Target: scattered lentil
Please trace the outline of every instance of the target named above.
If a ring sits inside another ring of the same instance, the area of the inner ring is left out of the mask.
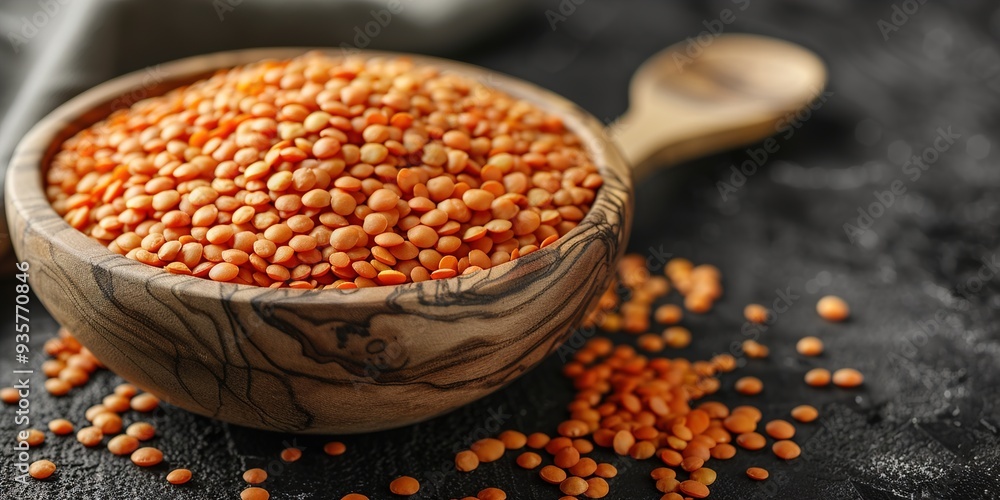
[[[765,430],[768,435],[777,440],[784,440],[791,439],[795,434],[795,429],[792,424],[784,420],[777,419],[769,422],[765,425]]]
[[[457,470],[464,472],[470,472],[476,469],[479,465],[480,461],[476,453],[469,450],[463,450],[456,454],[455,461]]]
[[[126,434],[135,438],[141,441],[146,441],[152,439],[155,435],[155,429],[151,424],[144,422],[136,422],[129,425],[126,429]]]
[[[346,446],[344,443],[337,441],[333,441],[325,444],[323,449],[326,454],[332,456],[338,456],[344,454],[346,451]]]
[[[282,450],[280,454],[281,460],[287,463],[294,462],[298,460],[302,457],[302,452],[299,448],[290,447]]]
[[[28,429],[17,432],[16,441],[19,442],[25,442],[32,447],[39,447],[45,440],[45,436],[42,431],[35,429]]]
[[[749,304],[744,309],[744,316],[747,321],[758,324],[763,324],[766,322],[769,312],[764,306],[757,304]]]
[[[832,376],[832,382],[839,387],[848,388],[858,387],[864,382],[864,376],[858,370],[851,368],[843,368],[835,371]]]
[[[76,436],[78,441],[86,447],[93,447],[99,445],[103,438],[103,432],[96,426],[82,428],[78,431]]]
[[[796,420],[805,423],[815,421],[819,415],[818,411],[815,407],[808,405],[801,405],[791,409],[791,416]]]
[[[48,460],[43,459],[34,462],[29,465],[28,473],[33,479],[43,480],[48,478],[55,472],[56,468],[55,464]]]
[[[190,481],[192,477],[192,473],[190,470],[181,468],[182,469],[175,469],[168,473],[166,480],[171,484],[175,485],[179,485],[184,484]]]
[[[250,487],[243,490],[240,495],[241,500],[267,500],[271,497],[268,491],[259,487]]]
[[[823,297],[817,302],[816,309],[818,314],[825,320],[833,322],[841,322],[845,320],[849,317],[850,312],[848,304],[842,299],[836,296],[829,295]]]
[[[74,427],[72,423],[65,419],[55,419],[49,422],[48,427],[51,432],[56,435],[66,435],[70,434],[74,431]]]
[[[155,396],[149,393],[143,393],[133,397],[130,402],[131,408],[136,411],[143,413],[151,412],[157,408],[159,404],[159,399]]]
[[[131,461],[135,464],[142,467],[148,467],[158,465],[163,459],[163,455],[161,451],[152,447],[144,447],[136,450],[131,454]]]
[[[126,434],[120,434],[110,439],[107,445],[108,450],[115,455],[129,455],[138,449],[139,445],[139,440]]]
[[[536,453],[532,452],[525,452],[520,454],[516,460],[517,464],[521,467],[525,469],[533,469],[537,467],[541,464],[542,460],[540,456]]]
[[[260,484],[267,480],[268,475],[264,469],[258,468],[253,468],[245,471],[242,476],[243,480],[249,484],[254,485]]]
[[[402,476],[390,482],[390,491],[394,494],[404,496],[408,496],[416,494],[420,488],[419,482],[414,478],[407,476]]]
[[[763,389],[763,382],[758,378],[750,376],[746,376],[737,380],[734,387],[738,393],[745,395],[755,395],[760,393]]]
[[[829,385],[831,378],[831,373],[826,368],[815,368],[810,370],[805,374],[804,379],[807,384],[814,387],[821,387]]]
[[[484,438],[473,443],[470,448],[478,457],[480,462],[487,463],[495,461],[499,459],[503,456],[505,449],[503,442],[497,439],[491,438]]]
[[[765,469],[758,467],[751,467],[746,470],[747,475],[750,479],[761,481],[767,479],[769,476],[769,472]]]
[[[772,446],[772,450],[777,457],[787,460],[797,458],[801,453],[801,449],[795,442],[788,440],[778,440]]]
[[[823,343],[819,338],[812,336],[807,336],[799,340],[796,345],[797,352],[802,355],[812,357],[819,356],[823,351]]]

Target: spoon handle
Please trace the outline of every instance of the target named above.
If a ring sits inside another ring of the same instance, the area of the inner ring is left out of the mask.
[[[802,47],[776,39],[754,35],[732,34],[716,36],[708,45],[692,52],[689,41],[669,47],[647,60],[631,79],[629,111],[605,129],[634,169],[636,177],[647,174],[651,165],[668,166],[693,158],[759,141],[778,132],[791,114],[811,104],[826,85],[826,70],[822,61],[813,53]]]

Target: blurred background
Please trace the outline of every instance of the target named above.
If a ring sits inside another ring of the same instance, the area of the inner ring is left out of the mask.
[[[793,126],[776,134],[779,148],[761,158],[758,144],[659,171],[637,186],[631,252],[680,256],[721,267],[727,292],[711,315],[685,318],[696,342],[675,355],[704,360],[741,340],[742,307],[751,302],[769,304],[783,293],[801,297],[761,339],[772,349],[769,360],[745,360],[740,374],[760,376],[767,390],[753,399],[736,394],[728,377],[716,399],[731,405],[753,403],[765,411],[765,419],[785,416],[791,407],[807,402],[821,409],[821,421],[798,431],[804,457],[781,464],[765,449],[713,465],[720,474],[711,498],[997,498],[1000,494],[1000,292],[1000,170],[992,143],[1000,140],[1000,6],[991,1],[698,0],[670,2],[647,0],[370,0],[172,0],[23,0],[0,3],[0,166],[6,165],[15,144],[38,119],[67,99],[100,82],[131,71],[146,71],[155,82],[159,62],[221,50],[270,46],[317,46],[429,53],[473,63],[553,89],[609,124],[626,109],[628,80],[645,58],[674,43],[691,43],[727,8],[736,16],[724,31],[758,33],[789,40],[817,52],[828,64],[830,85],[812,113],[788,119]],[[44,445],[62,467],[56,481],[28,485],[25,498],[232,498],[242,487],[239,475],[245,468],[273,464],[279,451],[291,443],[306,448],[306,457],[268,479],[274,498],[328,498],[354,490],[387,499],[389,479],[410,473],[428,485],[420,498],[453,498],[498,485],[516,499],[557,498],[556,490],[506,459],[467,476],[454,473],[451,454],[491,427],[553,432],[574,391],[559,373],[564,361],[555,357],[493,396],[432,421],[398,430],[344,438],[350,452],[334,461],[318,452],[325,440],[257,432],[208,420],[169,406],[152,418],[172,461],[196,471],[191,487],[167,490],[161,476],[126,465],[123,458],[85,450],[70,439]],[[74,398],[37,397],[44,420],[82,412],[121,380],[104,371]],[[804,371],[819,366],[855,366],[867,375],[864,390],[810,389],[801,382]],[[647,475],[654,465],[607,457],[623,469],[608,498],[660,498]],[[843,325],[820,324],[813,309],[816,298],[829,292],[852,304],[853,320]],[[796,357],[794,341],[805,335],[821,335],[828,349],[821,360]],[[771,482],[752,483],[741,473],[752,464],[771,469]],[[749,160],[760,167],[740,182],[733,171]],[[34,331],[55,331],[55,324],[39,310]],[[0,441],[13,441],[12,418],[0,420]],[[5,326],[0,352],[9,352],[13,327]],[[0,478],[5,490],[12,482],[12,470],[4,466]],[[11,369],[11,361],[1,356],[0,373]]]

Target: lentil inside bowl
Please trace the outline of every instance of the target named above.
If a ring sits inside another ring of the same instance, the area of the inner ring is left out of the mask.
[[[121,255],[175,273],[249,285],[301,288],[356,288],[449,278],[496,266],[532,252],[572,230],[586,215],[603,181],[578,136],[568,131],[559,118],[473,79],[401,58],[338,58],[314,52],[289,60],[268,60],[217,72],[211,77],[118,111],[64,141],[47,171],[47,194],[55,210],[70,224]]]

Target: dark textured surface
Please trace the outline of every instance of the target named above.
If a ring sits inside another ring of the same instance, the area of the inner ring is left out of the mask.
[[[780,149],[738,190],[723,200],[715,183],[730,179],[730,166],[751,159],[747,151],[735,151],[656,175],[638,187],[632,251],[689,256],[721,267],[727,292],[712,314],[684,320],[697,336],[693,346],[678,354],[703,359],[743,339],[741,309],[748,302],[772,303],[784,289],[798,298],[761,337],[773,354],[725,377],[718,399],[730,404],[756,403],[767,418],[784,417],[792,406],[808,401],[821,409],[822,419],[799,429],[803,458],[781,464],[766,451],[741,452],[732,460],[710,464],[720,473],[711,498],[995,498],[1000,496],[1000,361],[1000,303],[994,259],[1000,260],[1000,172],[990,143],[998,140],[1000,97],[1000,16],[994,3],[970,2],[960,9],[928,1],[885,42],[876,23],[892,14],[889,2],[752,2],[727,30],[781,35],[818,51],[830,64],[832,95],[793,134],[779,133]],[[453,471],[452,452],[500,428],[553,431],[571,395],[558,354],[508,388],[484,400],[424,424],[372,435],[345,437],[349,452],[336,459],[322,455],[323,439],[270,434],[224,425],[169,407],[150,419],[163,432],[156,442],[170,463],[142,471],[103,451],[85,450],[70,438],[50,438],[33,458],[50,457],[61,467],[54,480],[22,488],[12,482],[9,447],[3,447],[0,498],[237,498],[244,468],[270,465],[274,472],[268,482],[274,498],[335,498],[354,489],[375,498],[390,498],[386,484],[397,474],[415,474],[427,486],[419,498],[449,498],[472,494],[486,486],[502,486],[515,499],[557,498],[557,490],[513,465],[514,454],[465,476]],[[551,32],[541,11],[559,4],[552,1],[526,17],[520,32],[453,56],[528,79],[569,97],[603,119],[624,111],[628,76],[648,54],[700,30],[732,2],[691,2],[687,8],[646,2],[587,0]],[[64,414],[82,424],[82,412],[120,381],[105,371],[72,398],[54,399],[38,391],[31,398],[39,423]],[[812,366],[855,366],[868,375],[864,389],[809,389],[800,378]],[[611,483],[613,499],[659,498],[646,474],[655,464],[618,460],[625,472]],[[909,154],[933,145],[939,126],[961,135],[917,180],[901,167]],[[859,206],[867,208],[897,179],[906,188],[854,243],[845,235],[843,223],[857,224]],[[840,294],[854,306],[852,320],[838,326],[819,321],[812,307],[822,293]],[[828,349],[821,358],[805,360],[794,353],[794,341],[807,333],[823,337]],[[747,399],[731,391],[733,379],[747,373],[763,378],[764,394]],[[162,477],[172,465],[192,468],[196,480],[182,488],[168,488]],[[0,350],[0,373],[12,367],[11,311]],[[275,458],[286,443],[305,447],[304,459],[286,467]],[[0,414],[0,442],[12,442],[14,413],[7,407]],[[752,484],[741,472],[751,464],[771,469],[772,480]],[[39,334],[55,331],[42,310],[32,308],[32,329]],[[13,281],[1,285],[4,301],[11,305]],[[32,343],[40,350],[41,334]]]

